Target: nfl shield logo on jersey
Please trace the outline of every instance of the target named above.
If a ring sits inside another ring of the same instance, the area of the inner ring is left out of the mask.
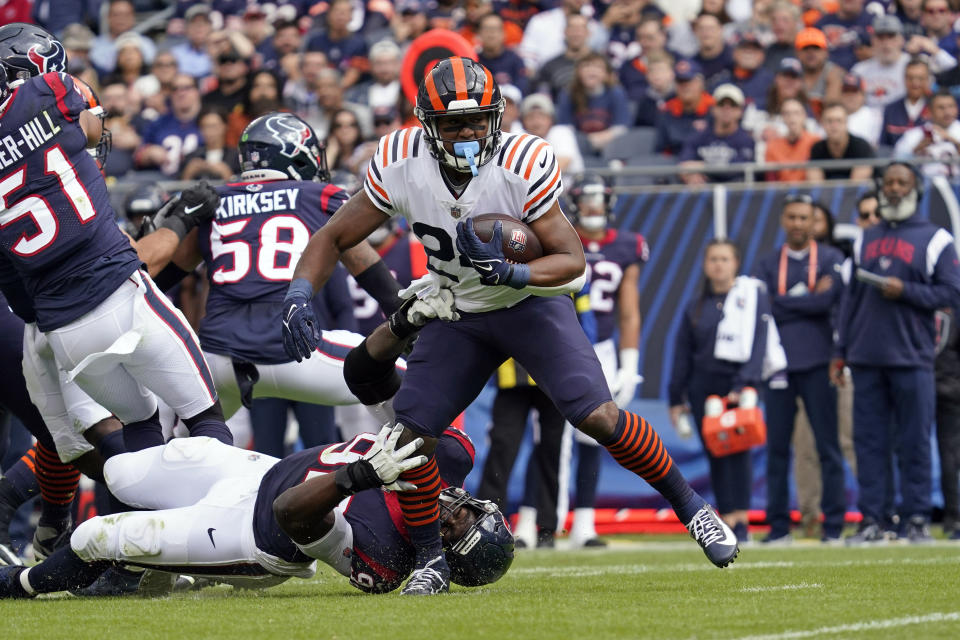
[[[527,240],[525,233],[520,229],[512,229],[511,236],[508,242],[508,246],[516,253],[522,253],[525,251]]]
[[[458,205],[451,205],[449,209],[450,215],[455,219],[459,219],[462,214],[462,208]]]

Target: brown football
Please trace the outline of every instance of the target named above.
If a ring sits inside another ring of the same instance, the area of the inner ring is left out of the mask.
[[[526,263],[542,256],[543,252],[540,241],[528,225],[510,215],[489,213],[478,215],[473,218],[474,229],[477,235],[482,241],[487,242],[491,239],[495,222],[502,221],[502,247],[505,258],[509,261],[517,263]]]

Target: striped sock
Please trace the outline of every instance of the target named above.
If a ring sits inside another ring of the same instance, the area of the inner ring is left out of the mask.
[[[692,488],[674,464],[653,427],[643,418],[630,412],[620,410],[618,422],[614,433],[607,442],[602,443],[618,462],[622,466],[643,478],[670,502],[682,523],[688,523],[705,502]]]
[[[63,463],[56,452],[46,448],[42,443],[37,443],[36,472],[43,501],[43,510],[41,516],[41,521],[49,523],[63,522],[69,518],[71,504],[76,494],[79,482],[80,472],[74,465]]]
[[[441,482],[435,457],[431,455],[425,464],[401,474],[400,479],[410,482],[417,486],[416,490],[397,493],[400,508],[412,542],[416,550],[416,567],[421,568],[442,553],[442,548],[439,529],[439,509],[438,504]]]

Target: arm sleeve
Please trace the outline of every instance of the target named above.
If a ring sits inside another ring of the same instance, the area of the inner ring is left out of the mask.
[[[562,192],[562,181],[559,167],[551,145],[543,141],[535,146],[532,156],[525,168],[522,163],[519,168],[523,171],[528,186],[521,219],[528,224],[539,218],[551,208]]]
[[[918,308],[931,311],[942,308],[956,305],[960,297],[960,267],[958,267],[958,258],[951,235],[945,229],[939,229],[927,245],[927,269],[932,278],[932,283],[918,282],[904,282],[902,297],[904,301]]]
[[[668,390],[669,406],[682,405],[685,399],[687,381],[692,370],[692,356],[694,349],[693,329],[690,320],[690,314],[685,310],[680,324],[675,343],[673,363]]]

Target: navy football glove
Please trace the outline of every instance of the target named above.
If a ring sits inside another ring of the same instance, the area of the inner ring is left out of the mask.
[[[298,362],[310,357],[320,341],[320,334],[315,316],[310,302],[313,296],[312,286],[306,279],[298,278],[291,283],[283,303],[283,345],[287,354]]]
[[[485,285],[505,285],[520,290],[528,284],[530,277],[528,265],[510,263],[505,259],[502,249],[502,222],[496,221],[491,239],[486,243],[482,242],[475,232],[472,218],[458,223],[456,244],[457,248],[467,259],[480,276],[481,283]]]

